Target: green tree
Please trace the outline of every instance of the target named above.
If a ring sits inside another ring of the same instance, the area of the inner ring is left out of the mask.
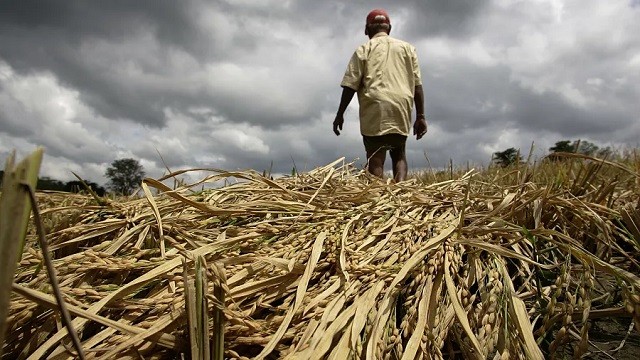
[[[143,168],[136,159],[121,159],[113,161],[110,167],[106,170],[105,175],[109,180],[107,187],[117,194],[126,195],[131,194],[133,190],[137,188],[143,179],[145,175]]]
[[[39,190],[65,191],[64,187],[65,185],[63,182],[55,179],[50,178],[45,176],[46,177],[39,178],[37,182],[36,188]]]
[[[598,152],[599,148],[599,146],[595,145],[595,144],[585,140],[579,140],[576,142],[574,142],[574,147],[577,148],[578,153],[590,156],[594,155]]]
[[[497,152],[493,153],[492,160],[498,165],[502,167],[506,167],[513,164],[520,163],[522,160],[519,150],[520,149],[510,148],[501,152]]]
[[[601,148],[597,151],[596,156],[600,158],[608,158],[616,155],[614,151],[611,147],[607,146],[606,148]]]
[[[64,186],[64,191],[78,193],[86,191],[85,184],[99,196],[103,196],[106,194],[106,190],[102,187],[95,183],[90,181],[84,181],[84,185],[81,181],[75,180],[67,182]]]
[[[558,153],[575,153],[577,143],[570,140],[564,140],[556,142],[554,146],[549,148],[550,153],[547,158],[552,161],[562,161],[564,158]]]
[[[572,144],[571,140],[564,140],[556,142],[554,146],[549,148],[549,151],[553,153],[564,152],[573,153],[575,150],[574,144]]]
[[[556,142],[554,146],[549,148],[550,153],[548,157],[554,161],[558,161],[562,159],[562,157],[556,153],[577,153],[586,155],[591,156],[596,156],[603,157],[611,153],[611,149],[609,148],[602,149],[597,145],[591,142],[584,140],[578,140],[573,141],[569,140],[564,140]]]

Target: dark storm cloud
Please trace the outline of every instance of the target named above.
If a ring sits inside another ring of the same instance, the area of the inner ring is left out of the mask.
[[[482,16],[484,11],[491,2],[487,0],[440,0],[424,1],[416,0],[403,3],[406,10],[410,15],[407,22],[411,24],[407,26],[406,32],[409,37],[442,36],[456,38],[464,37],[474,33],[478,18]]]
[[[484,69],[480,72],[477,67],[470,64],[458,63],[449,71],[436,78],[425,73],[425,83],[430,85],[425,87],[426,102],[429,107],[429,113],[434,120],[443,119],[439,124],[446,132],[455,132],[464,129],[486,128],[494,124],[516,123],[520,128],[534,130],[545,129],[570,136],[583,135],[604,135],[628,124],[633,118],[635,105],[618,108],[616,101],[622,96],[633,96],[635,90],[630,87],[611,93],[600,95],[602,100],[606,100],[606,104],[584,107],[573,103],[559,93],[551,90],[540,92],[527,88],[523,88],[521,84],[510,79],[511,73],[510,69],[502,65]],[[473,83],[469,82],[470,77],[474,79]],[[624,103],[630,103],[628,98]]]
[[[172,71],[167,48],[176,48],[192,56],[197,67],[207,62],[235,61],[247,74],[257,70],[248,65],[261,63],[260,54],[252,55],[263,41],[273,44],[275,39],[268,36],[270,23],[286,22],[292,30],[308,31],[323,27],[331,28],[335,37],[365,39],[360,32],[364,17],[373,5],[368,2],[294,2],[292,6],[244,6],[222,1],[206,4],[195,1],[108,1],[104,2],[70,1],[5,1],[0,6],[0,32],[0,56],[19,72],[27,73],[38,69],[53,72],[62,83],[79,90],[83,100],[105,118],[132,120],[153,126],[164,126],[163,108],[170,107],[186,109],[195,106],[210,106],[231,121],[247,121],[267,127],[277,127],[316,115],[328,103],[316,101],[293,111],[285,111],[273,106],[238,106],[237,101],[242,95],[218,90],[190,93],[167,84],[147,84],[128,77],[121,67],[131,64],[145,75],[161,78]],[[405,32],[414,36],[430,32],[458,34],[461,28],[481,7],[480,2],[456,1],[438,1],[430,5],[425,19],[411,19],[412,26],[406,26]],[[324,85],[308,77],[308,95],[318,98],[330,90],[328,81]],[[423,7],[422,2],[404,2],[390,5],[390,12],[405,12],[414,6]],[[205,29],[198,20],[199,13],[207,10],[219,17],[209,21]],[[299,63],[300,73],[313,73],[315,69]],[[102,46],[107,59],[103,63],[95,46]],[[295,58],[296,46],[287,47],[287,56]],[[445,29],[443,20],[454,20],[455,26]],[[282,78],[285,74],[273,69],[272,79]],[[135,39],[146,34],[152,38],[138,43]],[[148,58],[135,55],[148,50]],[[217,74],[208,74],[214,83]],[[175,81],[180,81],[180,75],[176,73]],[[153,49],[153,42],[161,49]],[[288,86],[277,82],[274,86]],[[216,34],[231,29],[229,33]],[[304,81],[296,86],[306,86]]]
[[[0,3],[0,19],[3,29],[15,29],[29,31],[34,31],[34,35],[49,36],[64,43],[79,44],[86,38],[122,40],[141,27],[148,26],[153,27],[160,38],[175,46],[190,46],[199,33],[190,19],[193,1],[147,0],[131,1],[123,0],[101,1],[65,0],[10,0]]]
[[[389,2],[371,1],[326,1],[322,2],[306,0],[294,2],[292,12],[297,14],[293,20],[305,24],[314,26],[323,25],[329,25],[344,36],[344,30],[355,25],[363,31],[367,13],[375,8],[384,8],[388,12],[394,26],[394,20],[396,16],[408,15],[404,22],[396,25],[405,29],[404,34],[412,38],[427,36],[447,36],[456,37],[467,34],[477,18],[490,2],[486,0],[443,0],[427,1],[413,0]]]
[[[28,137],[34,133],[33,129],[29,125],[29,123],[24,121],[24,119],[19,119],[7,114],[7,113],[0,108],[0,123],[2,123],[2,131],[17,137]]]
[[[257,40],[242,29],[242,19],[238,18],[239,29],[226,44],[217,44],[217,37],[200,28],[195,18],[202,4],[195,1],[96,1],[27,1],[8,1],[0,3],[0,58],[6,61],[18,72],[27,74],[36,71],[48,71],[55,74],[63,84],[79,90],[84,101],[106,118],[124,118],[155,126],[164,125],[163,108],[169,106],[194,106],[219,102],[224,104],[226,99],[220,94],[194,96],[167,83],[135,83],[124,71],[123,67],[129,65],[145,75],[161,79],[173,70],[170,57],[172,49],[178,49],[193,57],[196,66],[208,61],[224,61],[233,58],[240,51],[251,51]],[[230,12],[225,15],[233,23],[235,14]],[[179,73],[175,80],[180,81]],[[230,116],[236,115],[228,110]]]
[[[65,84],[81,91],[84,101],[107,118],[128,118],[150,124],[162,123],[162,115],[157,98],[135,84],[124,84],[114,74],[110,64],[101,64],[87,61],[87,48],[98,42],[124,42],[145,29],[152,31],[169,45],[178,47],[192,44],[188,40],[196,34],[184,10],[189,8],[173,1],[108,1],[104,2],[70,1],[5,1],[0,4],[0,57],[21,73],[30,73],[35,70],[52,72]],[[124,52],[123,57],[129,49],[119,48]],[[161,69],[153,69],[156,73]]]
[[[542,129],[559,133],[572,138],[578,136],[606,137],[617,129],[626,125],[630,119],[630,114],[613,111],[611,108],[597,109],[587,109],[575,106],[553,93],[535,94],[530,91],[515,88],[511,97],[513,109],[507,116],[517,123],[520,128],[534,131]]]
[[[9,146],[47,144],[50,161],[60,162],[64,168],[92,168],[92,174],[100,176],[105,165],[117,157],[141,158],[151,175],[165,168],[207,167],[268,169],[273,160],[273,172],[289,173],[294,162],[299,169],[322,165],[345,155],[347,162],[364,156],[357,123],[357,100],[353,101],[347,113],[347,127],[340,137],[333,136],[330,129],[340,96],[339,83],[348,60],[357,46],[366,41],[363,31],[366,13],[374,8],[386,8],[392,19],[394,36],[415,44],[419,53],[431,130],[423,141],[409,140],[407,150],[411,167],[426,167],[425,151],[433,167],[445,167],[451,157],[456,164],[489,162],[492,152],[518,146],[524,151],[535,140],[542,152],[557,140],[583,138],[598,142],[632,143],[639,135],[640,45],[637,1],[613,0],[609,2],[544,0],[527,2],[506,0],[360,1],[191,0],[183,1],[146,0],[136,1],[0,1],[0,152],[5,153]]]

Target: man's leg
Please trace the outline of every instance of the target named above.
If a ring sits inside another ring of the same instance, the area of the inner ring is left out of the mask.
[[[393,144],[396,145],[390,151],[390,155],[392,162],[394,179],[397,183],[405,180],[407,175],[408,167],[406,159],[405,144],[404,139],[401,144]]]
[[[367,169],[369,173],[377,177],[382,178],[383,176],[385,159],[386,157],[386,149],[383,137],[377,136],[363,136],[363,142],[365,147],[367,159]]]
[[[384,171],[384,166],[386,155],[386,151],[384,148],[380,148],[375,151],[371,151],[367,150],[367,160],[368,158],[367,168],[368,172],[377,177],[382,178]]]

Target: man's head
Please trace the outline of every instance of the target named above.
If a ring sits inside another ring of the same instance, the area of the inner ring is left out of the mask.
[[[367,16],[366,21],[365,34],[371,38],[375,35],[380,32],[385,32],[388,34],[390,33],[391,29],[390,19],[386,11],[382,9],[373,9]]]

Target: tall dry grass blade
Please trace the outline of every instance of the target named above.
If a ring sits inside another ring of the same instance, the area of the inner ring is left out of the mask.
[[[348,332],[345,330],[348,328],[348,324],[351,320],[355,313],[357,308],[357,304],[353,304],[342,311],[341,311],[334,321],[330,324],[322,334],[319,341],[316,346],[308,348],[307,350],[299,354],[296,358],[301,360],[303,359],[318,360],[324,358],[327,351],[329,351],[333,342],[333,337],[337,334],[344,330],[344,336],[348,336]]]
[[[39,170],[44,150],[40,148],[19,163],[15,164],[15,151],[11,153],[6,162],[0,196],[0,346],[4,343],[11,288],[16,267],[21,258],[31,210],[31,204],[25,184],[35,189]],[[0,357],[3,349],[0,347]]]
[[[348,331],[344,331],[338,342],[337,346],[335,346],[328,356],[326,360],[336,360],[354,358],[354,353],[355,347],[350,347],[349,344],[350,339]]]
[[[165,258],[165,243],[163,227],[162,222],[162,218],[161,216],[155,200],[147,184],[143,182],[141,186],[144,192],[145,196],[151,207],[155,218],[157,222],[159,237],[160,249],[162,258]]]
[[[294,306],[290,308],[278,329],[265,347],[256,357],[256,359],[263,359],[271,353],[286,331],[294,315],[300,308],[308,287],[309,281],[320,257],[323,248],[324,242],[327,236],[325,232],[321,232],[316,238],[313,244],[312,251],[304,273],[300,279],[300,281],[296,291]]]
[[[509,303],[509,316],[515,320],[515,325],[518,331],[517,336],[521,338],[527,359],[538,360],[543,360],[544,356],[533,335],[533,327],[529,319],[529,315],[523,301],[516,295],[512,282],[504,265],[505,264],[500,263],[503,281],[506,285],[506,296]]]
[[[321,302],[325,301],[328,297],[332,295],[341,287],[343,283],[341,279],[336,278],[328,288],[310,301],[308,305],[304,308],[303,313],[305,315],[318,306]]]
[[[458,237],[461,237],[462,229],[464,225],[465,221],[465,211],[467,211],[467,204],[469,200],[470,189],[471,185],[471,177],[469,177],[469,178],[466,185],[464,193],[464,198],[460,212],[459,218]]]
[[[464,330],[472,345],[473,354],[477,359],[481,359],[484,357],[482,348],[481,347],[476,336],[471,329],[468,319],[467,314],[462,306],[456,290],[456,286],[453,282],[450,271],[450,261],[448,252],[445,252],[444,263],[444,275],[445,283],[448,295],[456,315],[458,321]]]
[[[358,221],[361,216],[357,215],[350,220],[344,228],[340,241],[339,267],[340,272],[344,279],[347,284],[350,280],[349,275],[347,271],[346,252],[346,244],[349,231],[354,222]]]
[[[204,212],[209,214],[222,216],[227,215],[233,215],[238,213],[242,213],[244,211],[230,210],[226,210],[222,209],[212,208],[202,203],[194,201],[184,196],[179,194],[175,191],[158,181],[150,178],[143,179],[143,184],[147,184],[154,187],[159,190],[161,190],[168,196],[180,201],[193,207]]]
[[[432,279],[430,279],[423,288],[418,305],[418,318],[415,326],[407,344],[404,352],[402,356],[402,360],[410,360],[415,359],[417,353],[420,347],[420,343],[423,335],[428,323],[428,315],[430,299],[430,294],[434,292]]]
[[[132,348],[135,349],[136,345],[146,339],[154,339],[166,334],[162,331],[164,330],[175,322],[178,315],[178,311],[170,316],[164,317],[153,323],[153,325],[148,329],[144,329],[144,331],[133,336],[119,344],[118,346],[110,350],[99,358],[106,360],[124,357],[124,353],[131,351]],[[156,343],[152,341],[152,346]]]
[[[640,173],[622,164],[623,163],[609,161],[602,159],[597,158],[587,155],[579,153],[573,153],[559,152],[554,154],[554,156],[561,157],[573,158],[577,158],[589,160],[596,162],[600,162],[607,165],[618,169],[637,178],[640,178]]]
[[[43,257],[49,280],[57,302],[61,316],[62,322],[67,329],[77,353],[78,358],[84,360],[85,358],[84,352],[77,333],[72,325],[71,318],[61,293],[55,269],[54,269],[44,229],[40,215],[34,190],[30,184],[23,184],[28,190],[29,198],[31,202],[31,206],[33,213],[34,222],[37,230],[37,234]]]
[[[225,320],[224,310],[226,295],[225,287],[227,282],[225,272],[224,274],[224,269],[215,264],[214,265],[215,272],[217,277],[214,282],[213,287],[213,295],[216,301],[214,304],[213,315],[213,325],[212,354],[212,360],[224,360],[224,340],[225,326],[226,318]]]
[[[307,205],[310,205],[315,199],[324,187],[326,184],[332,177],[335,172],[335,170],[332,166],[329,170],[328,174],[327,174],[318,188],[307,202]]]
[[[209,329],[208,302],[206,296],[209,289],[206,273],[206,265],[203,256],[197,256],[195,264],[196,309],[197,323],[197,334],[199,351],[203,360],[211,360]]]
[[[186,259],[182,258],[185,300],[190,348],[191,359],[198,360],[202,360],[201,348],[198,340],[198,323],[196,295],[196,291],[194,283],[194,280],[191,280],[188,274],[188,268]]]
[[[359,337],[368,319],[368,317],[372,310],[375,311],[375,300],[383,289],[385,282],[383,281],[379,281],[374,285],[359,299],[359,306],[357,306],[351,326],[350,335],[350,341],[348,344],[351,348],[355,348]]]
[[[374,321],[370,336],[367,341],[366,352],[366,359],[373,359],[375,356],[375,351],[376,343],[381,337],[382,329],[386,323],[390,315],[395,299],[392,295],[392,292],[397,292],[396,286],[405,279],[409,272],[413,270],[419,263],[423,262],[426,255],[437,246],[441,246],[442,242],[450,236],[456,229],[458,225],[457,219],[451,221],[450,225],[436,236],[428,240],[421,249],[411,256],[396,275],[390,285],[386,293],[379,306],[378,312]]]
[[[87,311],[74,305],[68,304],[67,306],[70,313],[118,330],[118,331],[132,335],[136,335],[144,333],[146,329],[144,329],[97,315]],[[57,305],[55,298],[51,296],[35,290],[27,288],[18,284],[13,284],[12,290],[21,296],[42,306],[51,309],[55,309]],[[162,333],[157,336],[151,336],[148,339],[166,348],[177,350],[179,342],[174,335]]]
[[[634,210],[634,205],[630,204],[623,208],[622,208],[620,212],[626,228],[632,235],[632,239],[635,242],[636,246],[640,247],[640,207],[635,209]]]
[[[109,201],[106,197],[102,197],[98,196],[96,192],[78,175],[74,172],[70,172],[78,179],[84,188],[84,190],[88,192],[98,205],[104,206],[108,206],[109,205]]]
[[[162,264],[147,272],[143,275],[124,285],[90,306],[87,310],[96,314],[106,305],[113,300],[119,299],[139,289],[146,284],[156,279],[156,277],[166,273],[172,270],[181,264],[181,258],[175,258]],[[190,252],[190,256],[196,257],[199,255],[204,255],[221,248],[222,245],[234,243],[259,236],[258,234],[251,233],[226,240],[223,232],[220,239],[216,243],[210,244],[194,250]],[[43,344],[30,356],[28,360],[32,360],[39,359],[66,335],[66,330],[60,330]],[[86,320],[82,319],[76,319],[72,322],[74,327],[80,331],[86,324]]]

